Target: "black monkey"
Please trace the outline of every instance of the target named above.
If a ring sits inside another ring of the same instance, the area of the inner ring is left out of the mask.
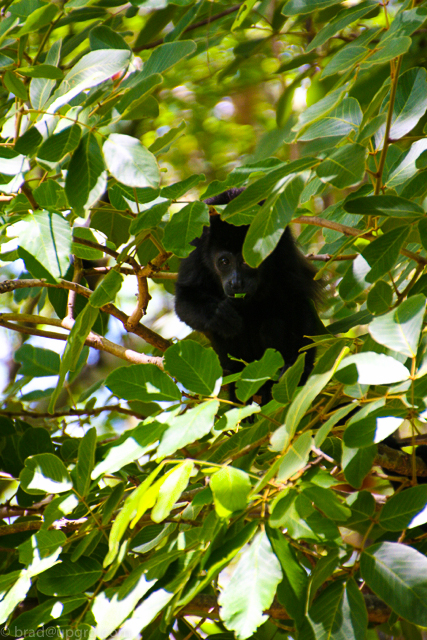
[[[210,226],[204,228],[201,237],[193,241],[196,248],[181,264],[177,280],[175,310],[180,319],[194,329],[203,333],[209,338],[220,359],[222,367],[232,373],[240,371],[244,365],[229,358],[229,354],[246,362],[260,359],[267,348],[274,348],[282,354],[285,362],[285,369],[295,362],[299,349],[310,342],[306,336],[316,333],[316,315],[311,302],[319,298],[322,284],[312,279],[316,271],[296,247],[290,230],[286,228],[276,248],[256,269],[249,267],[243,260],[241,249],[249,226],[236,226],[221,220],[217,214],[210,218]],[[241,193],[244,189],[233,189],[204,201],[209,205],[225,204]],[[312,369],[315,351],[311,348],[306,355],[304,381]]]

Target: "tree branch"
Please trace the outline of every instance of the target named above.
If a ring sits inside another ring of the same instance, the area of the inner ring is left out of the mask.
[[[24,326],[17,325],[12,323],[19,321],[32,324],[45,324],[70,329],[69,323],[68,319],[60,320],[25,314],[0,314],[0,325],[11,330],[30,335],[38,335],[44,337],[66,341],[69,335],[60,333],[34,329]],[[85,345],[89,346],[98,350],[107,352],[129,362],[136,364],[154,364],[163,370],[163,358],[139,353],[112,342],[101,336],[91,331],[85,341]]]
[[[380,443],[378,446],[378,453],[375,459],[374,464],[403,476],[412,477],[413,473],[412,456],[401,451]],[[416,468],[415,472],[417,477],[427,477],[427,465],[421,458],[417,457],[415,459]]]
[[[11,418],[15,418],[21,416],[33,418],[48,418],[82,416],[96,416],[105,411],[116,412],[121,414],[130,415],[142,420],[144,420],[147,416],[131,409],[123,408],[118,404],[113,405],[109,405],[91,409],[71,409],[67,411],[57,411],[53,413],[43,413],[29,410],[9,411],[0,409],[0,415]]]
[[[0,294],[22,288],[42,287],[72,290],[89,299],[92,291],[82,285],[65,280],[61,280],[56,283],[49,283],[44,279],[36,279],[20,280],[7,280],[0,283]],[[139,324],[128,332],[134,333],[161,351],[165,351],[172,343],[143,325]],[[117,318],[123,325],[126,330],[129,316],[115,307],[112,303],[101,307],[101,310],[112,316]],[[46,321],[45,324],[50,324]]]

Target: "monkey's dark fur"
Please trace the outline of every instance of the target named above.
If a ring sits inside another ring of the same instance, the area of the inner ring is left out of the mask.
[[[255,270],[243,263],[242,246],[249,226],[235,226],[221,220],[219,216],[214,215],[200,237],[193,242],[197,248],[182,261],[177,280],[175,310],[180,319],[194,329],[203,333],[209,338],[220,359],[222,367],[230,372],[240,371],[244,365],[229,358],[229,354],[246,362],[260,359],[267,348],[274,348],[282,354],[286,368],[295,362],[300,348],[310,342],[305,336],[316,333],[316,316],[311,301],[318,299],[322,285],[312,279],[316,271],[296,247],[290,230],[286,228],[276,248]],[[225,204],[241,193],[244,189],[233,189],[205,201],[209,205]],[[309,349],[306,355],[304,381],[312,369],[315,349]],[[244,298],[235,298],[234,294],[246,294]]]

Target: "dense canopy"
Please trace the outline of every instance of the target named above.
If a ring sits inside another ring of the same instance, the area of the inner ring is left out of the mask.
[[[427,287],[427,3],[422,1],[252,0],[233,4],[230,0],[67,0],[5,0],[0,19],[0,376],[2,391],[0,410],[0,622],[10,637],[107,638],[157,640],[198,638],[280,640],[425,639],[427,624],[427,457],[420,446],[427,442],[427,345],[425,322]],[[213,212],[202,200],[234,187],[247,187],[242,195],[216,211],[230,224],[250,226],[242,251],[248,266],[257,267],[274,250],[287,224],[326,284],[315,337],[316,364],[306,384],[300,387],[304,354],[282,374],[280,357],[271,349],[231,378],[225,375],[208,340],[179,323],[173,311],[174,283],[181,259],[188,256]],[[271,401],[261,406],[256,392],[270,379],[275,381]],[[237,402],[228,401],[226,386],[235,382]]]

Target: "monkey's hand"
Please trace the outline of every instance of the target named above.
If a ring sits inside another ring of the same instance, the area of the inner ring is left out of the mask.
[[[241,331],[243,324],[241,316],[238,313],[228,299],[223,299],[218,304],[209,322],[209,330],[223,337],[227,338],[235,336]]]

